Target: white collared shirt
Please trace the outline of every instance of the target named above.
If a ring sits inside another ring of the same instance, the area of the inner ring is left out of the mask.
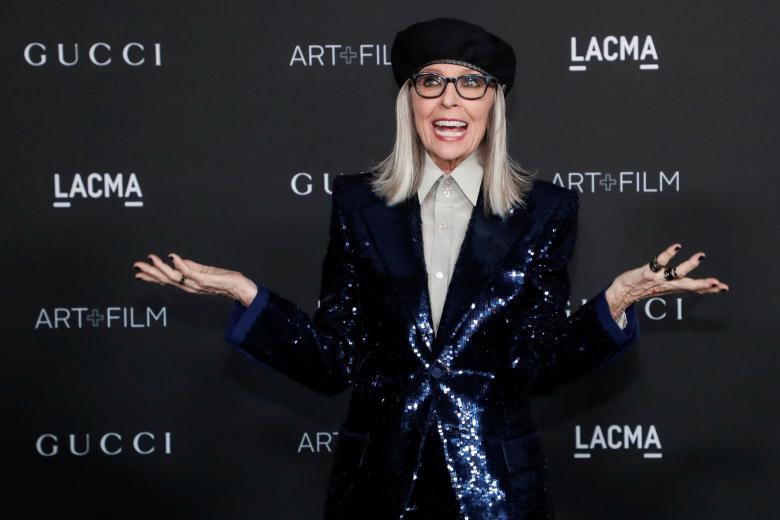
[[[444,173],[433,161],[426,151],[421,181],[417,193],[420,202],[425,264],[427,269],[432,323],[435,332],[437,331],[450,280],[467,228],[473,209],[476,204],[483,177],[483,168],[478,162],[476,150],[465,159],[449,174]],[[624,312],[617,321],[621,328],[625,327],[627,320]]]
[[[432,322],[434,331],[437,331],[448,287],[473,208],[476,204],[483,175],[483,169],[477,160],[476,151],[462,161],[451,173],[445,174],[433,161],[428,153],[425,154],[422,179],[417,193],[421,206],[421,216],[425,263],[427,268]]]

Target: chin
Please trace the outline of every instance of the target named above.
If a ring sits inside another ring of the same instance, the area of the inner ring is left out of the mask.
[[[438,146],[429,149],[429,153],[435,154],[435,155],[444,160],[454,160],[459,158],[468,156],[471,153],[467,147]]]

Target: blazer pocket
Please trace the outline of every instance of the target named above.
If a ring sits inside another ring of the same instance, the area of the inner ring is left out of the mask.
[[[510,475],[524,472],[545,466],[545,458],[541,438],[537,431],[532,433],[518,437],[502,440],[502,448],[506,465]]]
[[[369,434],[350,430],[342,426],[339,430],[334,451],[334,460],[331,472],[326,500],[325,513],[325,518],[348,518],[346,511],[361,507],[355,501],[354,495],[355,487],[360,479],[358,474],[362,469],[364,453],[368,444]]]
[[[342,426],[339,430],[337,442],[336,455],[337,460],[341,467],[354,468],[361,466],[370,435],[366,433],[348,430]]]

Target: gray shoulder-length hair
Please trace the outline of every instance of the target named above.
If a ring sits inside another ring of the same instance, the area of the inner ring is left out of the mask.
[[[495,100],[489,114],[485,135],[478,149],[478,160],[483,167],[482,189],[484,194],[484,210],[487,215],[492,213],[504,219],[513,207],[525,205],[525,194],[531,189],[532,180],[536,173],[525,170],[508,154],[505,100],[502,87],[497,86]],[[371,181],[372,191],[390,205],[395,205],[415,195],[421,181],[425,150],[415,128],[411,94],[411,81],[407,80],[399,90],[396,100],[396,132],[394,146],[390,154],[373,168],[374,175]]]

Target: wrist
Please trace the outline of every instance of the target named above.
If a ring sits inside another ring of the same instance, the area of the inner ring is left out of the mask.
[[[633,302],[629,296],[629,291],[625,284],[617,277],[606,290],[605,295],[612,317],[616,320]]]
[[[242,279],[231,292],[233,298],[237,300],[245,307],[249,306],[256,296],[258,292],[258,287],[253,281],[243,276]]]

